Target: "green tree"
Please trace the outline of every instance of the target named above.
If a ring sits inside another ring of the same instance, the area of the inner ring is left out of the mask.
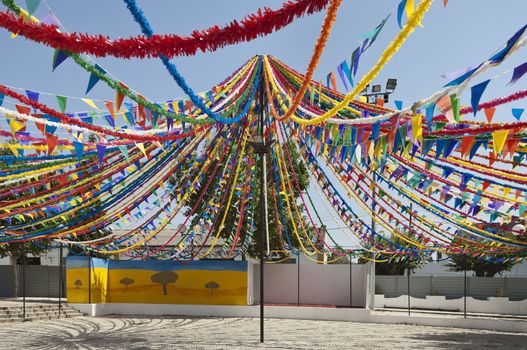
[[[376,252],[374,257],[377,262],[375,264],[375,273],[378,275],[404,275],[409,270],[412,272],[426,264],[430,258],[430,253],[421,251],[417,253],[414,249],[411,249],[406,252],[401,252],[401,254],[389,254],[380,252]],[[398,251],[400,246],[408,246],[409,244],[398,235],[392,234],[386,239],[380,236],[382,233],[375,236],[375,244],[384,248],[388,251]],[[369,262],[373,255],[368,251],[364,251],[359,254],[359,263],[363,264]],[[421,237],[408,237],[419,242],[421,241]],[[368,244],[365,248],[369,249],[373,248],[373,244]]]
[[[227,193],[232,190],[232,186],[236,186],[238,190],[234,192],[234,196],[229,209],[222,202],[217,214],[220,219],[228,210],[224,226],[221,229],[220,237],[226,239],[234,233],[238,217],[237,213],[241,208],[242,185],[246,180],[251,183],[252,197],[249,204],[252,208],[253,222],[256,228],[254,232],[241,231],[237,246],[248,244],[247,255],[254,257],[258,257],[260,231],[259,227],[260,209],[259,197],[261,185],[261,170],[257,155],[248,147],[247,151],[252,153],[249,158],[248,153],[242,160],[244,165],[236,184],[225,181],[219,183],[228,163],[227,157],[221,160],[216,158],[201,177],[198,185],[185,204],[187,216],[191,214],[191,208],[197,205],[196,213],[190,225],[190,229],[197,225],[200,217],[207,212],[209,204],[212,200],[218,201],[220,195],[216,188],[218,186],[228,186]],[[271,155],[267,156],[266,170],[267,184],[268,219],[270,244],[273,259],[281,259],[287,255],[284,242],[291,242],[292,247],[299,248],[299,242],[293,231],[293,224],[288,216],[285,195],[289,196],[290,205],[296,207],[300,214],[304,213],[303,206],[298,201],[301,192],[305,191],[309,185],[308,170],[304,165],[293,143],[289,141],[285,145],[290,153],[292,169],[287,157],[284,157],[286,169],[291,177],[293,169],[298,180],[300,191],[296,186],[293,179],[289,179],[292,183],[292,192],[288,189],[284,191],[280,183],[277,188],[275,181],[276,162]],[[204,162],[195,153],[185,159],[169,181],[176,188],[190,179],[190,167],[197,162]],[[216,220],[212,229],[212,237],[220,230],[220,220]],[[242,227],[247,227],[248,223],[249,213],[246,211],[242,220]],[[256,168],[252,174],[248,170],[251,164],[256,164]],[[279,214],[280,203],[282,206],[284,213],[283,217]],[[207,190],[203,193],[205,185],[210,180],[211,182]],[[281,203],[276,200],[278,196],[277,191],[280,192]],[[288,234],[289,240],[285,236],[286,227]],[[177,197],[178,193],[173,193],[173,197]],[[202,198],[198,203],[198,199],[203,194]],[[275,147],[285,147],[279,145]],[[247,180],[246,176],[251,176]]]
[[[0,243],[0,257],[9,257],[13,268],[13,276],[14,296],[17,297],[20,295],[20,291],[18,271],[17,265],[23,263],[25,258],[29,255],[36,257],[38,257],[47,250],[49,249],[49,240],[42,240],[38,242],[31,241],[23,242]],[[0,219],[0,228],[7,228],[11,225],[15,225],[22,224],[22,221],[15,217],[12,217],[7,219]],[[11,195],[3,196],[1,201],[11,201],[22,197],[31,195],[30,191],[23,191]],[[0,161],[0,169],[10,170],[15,166],[20,165],[20,162],[13,162],[12,164],[8,164],[4,161]],[[13,154],[9,149],[0,149],[0,156],[12,156]],[[34,225],[33,229],[38,229],[43,227],[43,225]],[[11,143],[16,144],[15,139],[8,142]],[[2,190],[8,189],[8,187],[3,187]],[[37,188],[36,191],[42,190],[42,188]]]
[[[473,271],[476,277],[493,277],[496,275],[501,275],[503,272],[510,271],[517,262],[514,260],[508,258],[515,258],[513,256],[490,254],[484,254],[476,255],[471,252],[466,254],[451,254],[449,263],[447,265],[450,271],[461,272],[466,270],[469,271]],[[453,246],[463,246],[466,244],[464,240],[469,238],[473,240],[476,239],[482,243],[491,244],[490,240],[472,237],[468,232],[459,231],[461,232],[453,238],[452,243]],[[509,238],[515,238],[511,233],[491,225],[482,225],[481,223],[478,227],[492,232],[501,236]]]
[[[503,272],[510,271],[516,263],[511,260],[507,260],[503,258],[494,256],[478,257],[470,255],[460,254],[456,254],[454,255],[450,255],[450,261],[447,265],[450,271],[461,272],[465,270],[469,271],[473,271],[476,277],[493,277],[496,275],[501,275]]]
[[[51,248],[51,239],[37,239],[24,242],[0,243],[0,257],[10,257],[13,265],[14,279],[14,295],[19,296],[19,282],[17,264],[21,264],[24,258],[29,255],[38,257]],[[93,205],[72,215],[66,216],[66,223],[71,218],[81,216],[89,212],[94,213],[83,222],[88,222],[97,218],[105,213],[100,208],[100,202],[96,201]],[[43,229],[47,230],[62,229],[64,226],[64,222],[61,218],[47,222],[43,224],[37,223],[28,227],[25,233],[29,233]],[[8,196],[3,196],[1,201],[10,201],[48,190],[45,186],[38,186],[29,191],[20,191]],[[0,219],[0,227],[5,228],[21,224],[28,224],[28,221],[22,221],[16,217],[12,217],[8,219]],[[98,230],[97,232],[80,236],[77,240],[92,240],[107,235],[109,232],[105,230]],[[5,162],[0,161],[0,169],[11,170],[25,164],[19,160],[9,164]],[[85,165],[94,160],[96,156],[84,157],[81,162],[81,166]],[[9,155],[13,155],[12,152],[6,149],[0,149],[0,155],[4,156]],[[69,251],[79,255],[81,248],[69,246]],[[56,188],[61,185],[56,181],[50,181],[51,188]],[[94,135],[91,135],[88,141],[93,142],[96,140]],[[11,139],[11,143],[15,144],[18,142]],[[3,191],[10,187],[3,187]]]

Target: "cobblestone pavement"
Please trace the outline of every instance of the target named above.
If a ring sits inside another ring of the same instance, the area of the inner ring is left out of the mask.
[[[180,318],[114,317],[94,318],[82,317],[72,319],[18,323],[5,323],[0,326],[0,349],[197,349],[247,349],[260,347],[274,349],[477,349],[485,348],[500,349],[525,349],[527,342],[527,334],[520,334],[408,325],[388,325],[364,323],[273,319],[266,320],[266,341],[264,345],[259,345],[259,319],[241,318]]]

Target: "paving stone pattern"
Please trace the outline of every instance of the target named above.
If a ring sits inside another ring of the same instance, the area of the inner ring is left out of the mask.
[[[0,349],[169,349],[252,349],[257,348],[282,349],[480,349],[526,349],[527,334],[520,334],[409,325],[389,325],[365,323],[273,319],[266,320],[266,341],[264,345],[259,344],[259,320],[248,318],[182,318],[112,317],[96,318],[81,317],[77,318],[3,324],[0,328]]]

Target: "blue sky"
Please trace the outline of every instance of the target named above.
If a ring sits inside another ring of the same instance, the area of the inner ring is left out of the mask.
[[[443,8],[442,1],[436,0],[423,22],[425,28],[418,28],[377,79],[376,83],[384,84],[387,78],[396,77],[399,82],[395,97],[409,104],[436,91],[446,82],[440,75],[480,62],[501,46],[509,36],[524,24],[527,4],[524,0],[493,1],[487,0],[450,0],[447,9]],[[225,48],[212,53],[200,53],[193,57],[176,58],[174,61],[191,86],[197,90],[204,90],[225,77],[254,54],[265,53],[274,55],[301,72],[305,70],[323,19],[324,12],[300,20],[280,32],[251,42]],[[8,85],[73,96],[85,97],[88,74],[72,62],[66,62],[52,74],[51,69],[52,50],[21,38],[11,39],[9,32],[0,33],[2,52],[0,70],[1,82]],[[277,9],[283,1],[228,0],[170,1],[138,1],[156,32],[186,34],[197,28],[206,28],[214,24],[223,25],[234,19],[238,19],[264,5]],[[47,13],[46,4],[53,10],[68,31],[103,33],[115,38],[140,34],[139,26],[134,22],[122,1],[45,0],[35,14],[40,18]],[[353,51],[361,35],[373,29],[385,16],[396,8],[398,1],[375,0],[361,1],[344,0],[328,44],[315,75],[316,79],[322,79]],[[158,60],[124,60],[105,58],[96,60],[110,72],[136,90],[154,100],[164,100],[182,96],[181,91]],[[394,14],[374,45],[361,60],[358,77],[365,73],[374,63],[386,45],[397,35],[398,28]],[[511,88],[506,88],[511,72],[491,83],[482,100],[502,95],[525,87],[527,80],[521,81]],[[505,64],[486,75],[492,77],[527,60],[525,51],[521,51]],[[113,99],[113,92],[100,82],[88,96],[99,99]],[[509,106],[495,116],[501,120],[512,120]],[[71,103],[71,108],[86,109],[84,105]]]
[[[525,24],[527,5],[525,0],[492,1],[488,0],[450,0],[445,10],[442,0],[436,0],[423,21],[424,28],[418,28],[373,83],[384,84],[387,78],[398,78],[398,86],[393,98],[402,100],[408,105],[437,91],[447,82],[441,74],[479,63],[503,45],[514,32]],[[222,80],[254,54],[272,54],[301,73],[305,71],[324,16],[323,12],[299,20],[282,31],[250,42],[224,48],[212,53],[199,53],[193,57],[177,58],[173,60],[189,84],[197,91],[202,91]],[[100,82],[86,97],[85,92],[89,75],[71,61],[66,61],[55,72],[51,72],[52,49],[21,38],[11,39],[8,32],[0,31],[0,82],[10,86],[63,95],[113,100],[115,93]],[[277,9],[283,1],[229,0],[219,1],[215,0],[173,1],[148,0],[139,2],[156,33],[176,33],[185,35],[196,29],[207,28],[213,25],[223,25],[234,19],[239,19],[265,5]],[[44,0],[36,13],[38,18],[48,13],[47,4],[53,10],[68,31],[106,34],[113,38],[136,35],[141,32],[122,1],[94,0]],[[353,51],[362,35],[370,31],[389,13],[396,9],[398,0],[344,0],[327,46],[315,75],[316,80],[322,79]],[[182,97],[183,93],[167,73],[159,60],[126,60],[104,58],[95,60],[112,74],[150,99],[159,101]],[[527,76],[512,87],[507,87],[513,68],[527,60],[527,49],[523,49],[501,66],[477,79],[476,83],[509,71],[501,77],[493,80],[483,96],[482,101],[501,96],[527,87]],[[386,46],[397,34],[399,29],[393,14],[376,42],[361,59],[357,80],[374,64]],[[510,107],[526,107],[526,103],[518,102],[499,109],[494,120],[513,121]],[[87,110],[83,103],[69,100],[69,110]],[[56,108],[55,99],[43,96],[40,100]],[[461,103],[466,105],[470,96],[466,94]],[[324,219],[331,220],[329,213],[321,213]]]

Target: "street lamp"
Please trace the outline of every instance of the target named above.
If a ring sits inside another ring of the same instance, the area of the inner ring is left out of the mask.
[[[382,91],[382,85],[375,85],[371,86],[371,92],[368,92],[369,85],[360,93],[367,98],[368,103],[375,103],[379,97],[383,98],[385,103],[389,102],[389,95],[394,92],[397,85],[397,79],[391,78],[386,81],[385,91]]]
[[[513,231],[513,235],[517,237],[521,236],[522,234],[526,232],[526,228],[523,224],[519,223],[517,223],[517,224],[513,226],[512,231]]]

